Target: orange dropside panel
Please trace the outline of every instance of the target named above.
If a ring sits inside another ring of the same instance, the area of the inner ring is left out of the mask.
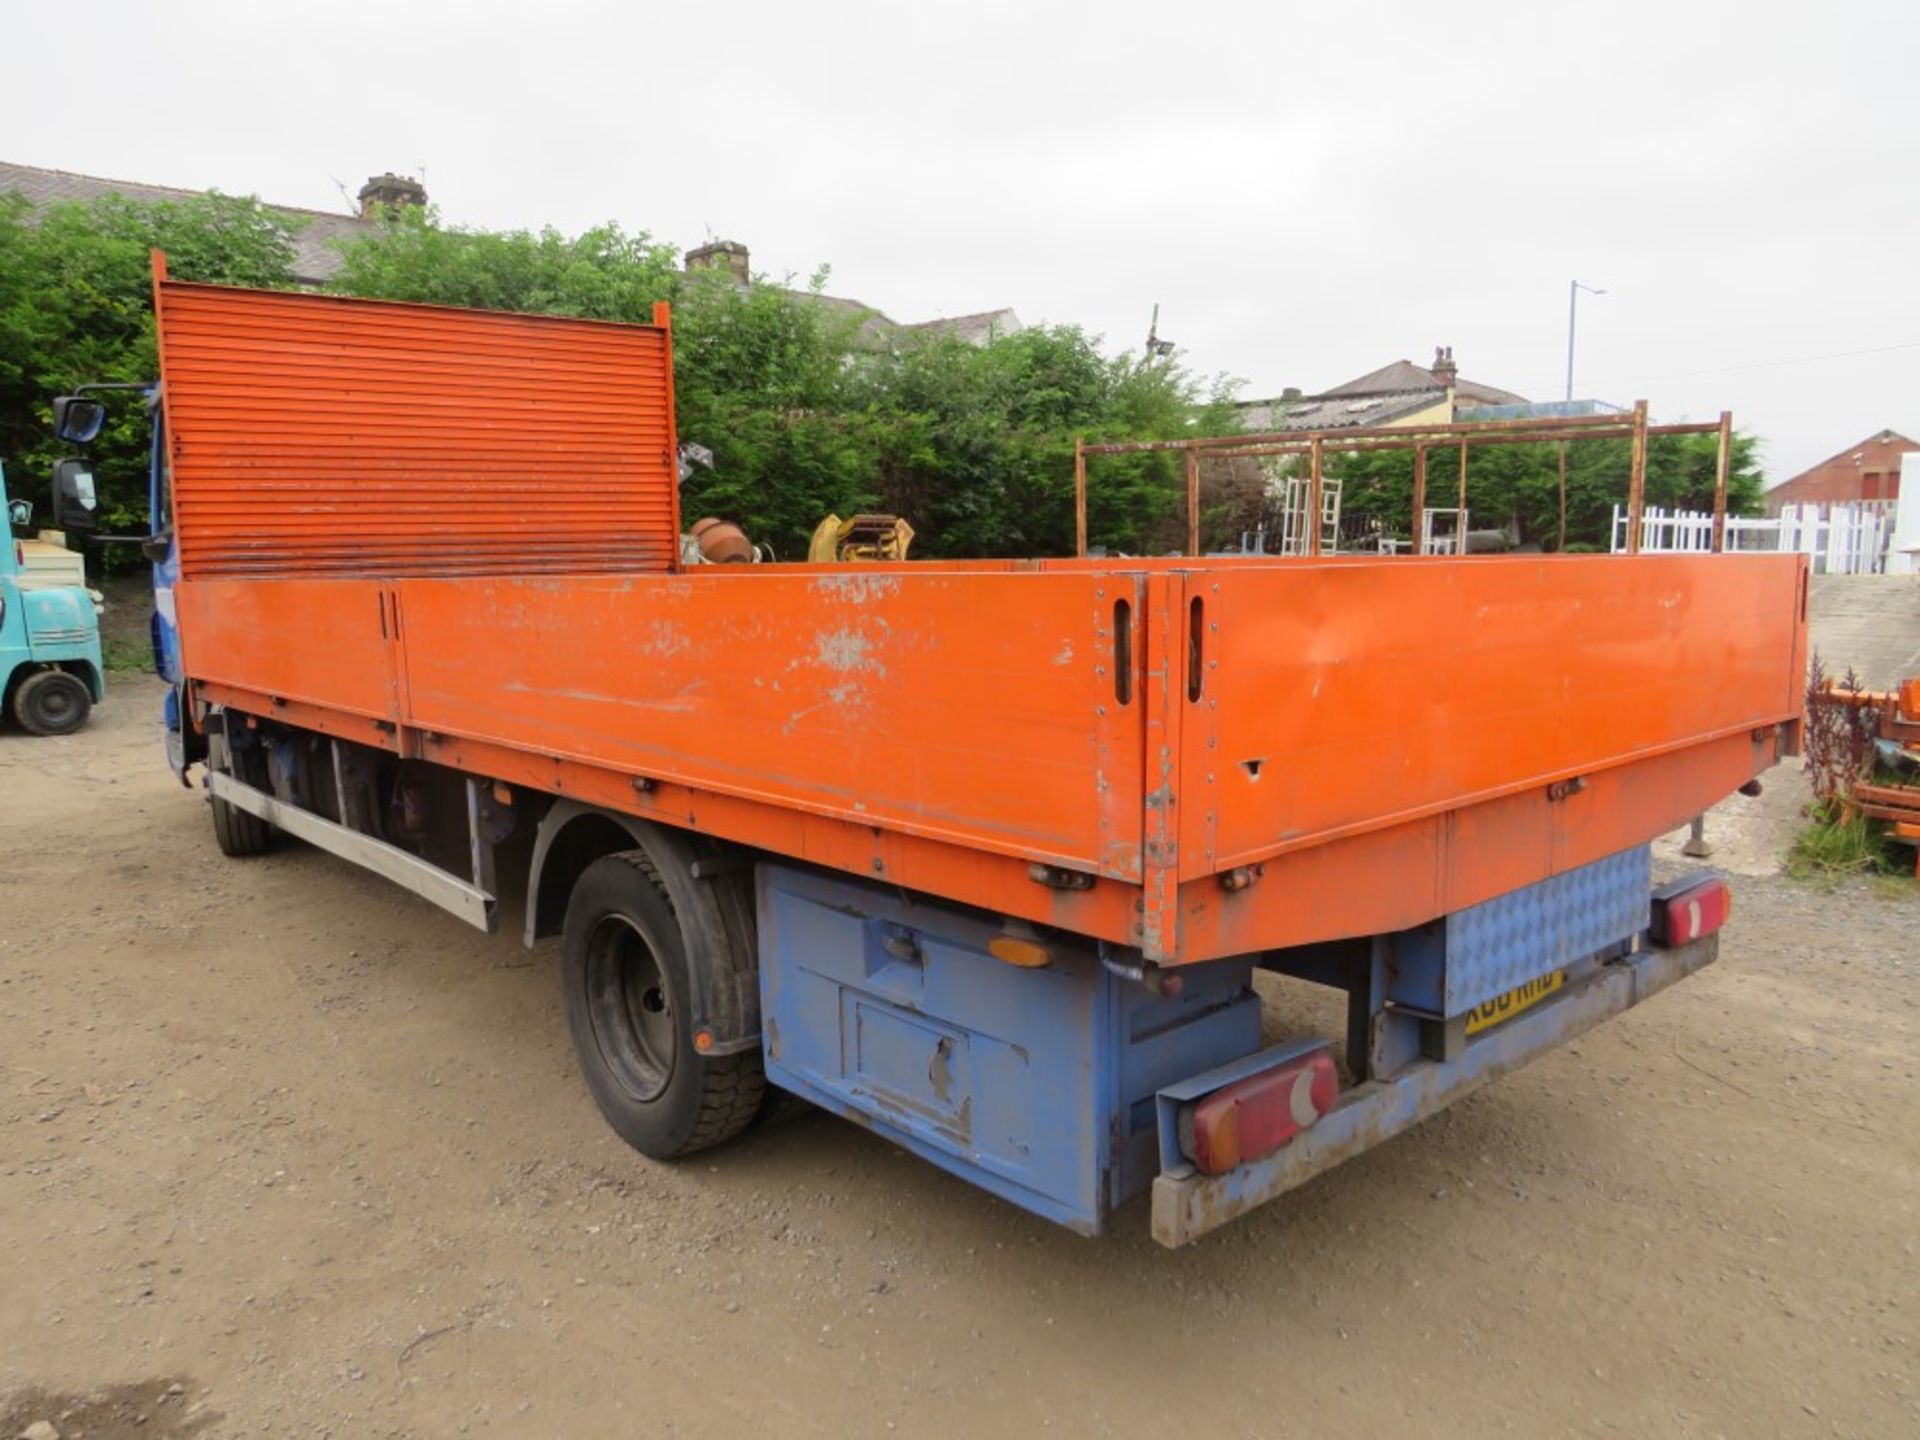
[[[408,725],[437,734],[486,738],[527,750],[987,851],[1138,879],[1140,871],[1140,699],[1117,700],[1112,665],[1112,601],[1134,596],[1134,576],[1093,574],[919,573],[905,566],[824,572],[792,567],[698,567],[676,576],[403,580],[398,586]]]
[[[1730,735],[1794,720],[1799,711],[1796,555],[1663,555],[1284,565],[1189,576],[1187,594],[1202,604],[1202,682],[1186,703],[1182,729],[1181,875],[1190,878],[1363,832],[1391,827]],[[1544,862],[1546,833],[1530,849],[1516,864]]]
[[[378,720],[397,721],[401,716],[396,655],[389,635],[392,627],[384,583],[370,580],[323,579],[281,583],[215,580],[177,586],[174,593],[185,668],[195,681],[229,684],[284,700],[315,704]]]
[[[677,564],[677,457],[672,415],[669,335],[665,326],[637,326],[180,283],[156,282],[163,392],[182,577],[450,575],[463,573],[669,570]]]

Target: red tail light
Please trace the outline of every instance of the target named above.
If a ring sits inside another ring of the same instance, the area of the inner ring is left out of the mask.
[[[1667,946],[1686,944],[1713,934],[1725,924],[1731,914],[1731,892],[1725,881],[1715,877],[1655,891],[1650,922],[1650,938],[1655,943]]]
[[[1338,1076],[1330,1053],[1322,1050],[1228,1086],[1183,1109],[1180,1116],[1181,1149],[1201,1171],[1215,1175],[1274,1152],[1332,1108],[1338,1096]]]

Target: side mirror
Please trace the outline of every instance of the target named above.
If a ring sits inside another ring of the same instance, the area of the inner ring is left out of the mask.
[[[83,532],[98,528],[98,501],[93,475],[86,461],[74,457],[57,461],[53,471],[53,504],[55,523],[62,529]]]
[[[56,398],[53,402],[54,430],[59,439],[69,443],[85,445],[95,439],[103,428],[106,417],[106,408],[103,402],[86,397],[69,396]]]
[[[24,528],[30,525],[32,520],[32,505],[27,499],[13,499],[8,502],[8,515],[10,526]]]

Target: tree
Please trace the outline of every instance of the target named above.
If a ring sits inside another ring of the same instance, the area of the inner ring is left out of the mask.
[[[1073,450],[1076,434],[1091,441],[1174,437],[1199,427],[1230,428],[1224,388],[1203,403],[1195,381],[1177,365],[1101,355],[1097,342],[1075,326],[1028,329],[978,346],[950,337],[912,340],[893,365],[871,371],[875,409],[889,418],[881,490],[886,508],[910,516],[934,555],[1014,555],[1070,553],[1074,542]],[[1179,456],[1148,454],[1096,458],[1089,462],[1089,541],[1136,554],[1183,542],[1184,476]]]
[[[293,284],[293,239],[301,222],[249,200],[216,195],[145,204],[114,196],[83,203],[62,202],[35,209],[16,191],[0,195],[0,457],[8,462],[12,494],[29,496],[62,448],[51,432],[51,398],[88,381],[144,382],[156,378],[149,256],[154,247],[167,252],[171,273],[180,279],[280,288]],[[145,528],[149,426],[140,405],[129,402],[110,405],[108,426],[91,449],[105,533],[137,533]]]
[[[950,337],[908,336],[893,353],[877,353],[859,341],[860,316],[823,303],[824,269],[804,289],[758,280],[742,287],[722,270],[680,271],[670,248],[610,224],[569,239],[555,230],[499,233],[444,227],[432,213],[402,210],[377,230],[346,242],[334,288],[342,293],[629,321],[647,321],[656,300],[673,302],[678,434],[712,449],[716,462],[687,481],[681,507],[688,520],[710,512],[735,521],[786,559],[798,558],[821,517],[880,508],[904,515],[918,531],[915,554],[938,556],[1069,553],[1073,542],[1072,438],[1165,437],[1185,432],[1203,414],[1214,428],[1230,428],[1223,386],[1203,398],[1198,383],[1174,365],[1104,357],[1096,341],[1074,327],[1036,328],[974,346]],[[1177,543],[1184,482],[1173,456],[1134,456],[1102,461],[1089,495],[1094,540],[1134,551]]]
[[[653,303],[674,296],[677,272],[672,248],[656,244],[643,232],[629,235],[616,225],[601,226],[569,239],[556,230],[493,232],[441,226],[436,214],[413,206],[390,211],[377,230],[340,243],[341,266],[329,286],[339,293],[374,298],[637,323],[649,322]]]
[[[1468,464],[1468,511],[1475,528],[1512,527],[1521,542],[1554,548],[1558,540],[1559,512],[1558,446],[1552,442],[1471,447]],[[1567,444],[1567,548],[1609,549],[1613,506],[1626,503],[1630,472],[1630,441],[1586,440]],[[1387,534],[1411,538],[1413,452],[1395,450],[1329,455],[1325,472],[1342,480],[1342,519],[1376,522]],[[1649,437],[1645,494],[1647,505],[1710,511],[1713,507],[1717,438],[1712,434]],[[1762,488],[1758,441],[1751,434],[1734,432],[1728,490],[1728,514],[1758,513]],[[1429,447],[1427,506],[1450,509],[1457,501],[1458,447]]]
[[[688,480],[681,505],[687,522],[709,512],[733,518],[787,559],[802,556],[813,525],[831,510],[849,513],[871,505],[876,446],[870,417],[862,415],[851,328],[813,301],[826,275],[816,276],[811,290],[798,292],[769,284],[737,287],[724,271],[682,272],[672,248],[610,223],[569,238],[556,230],[494,232],[442,226],[434,213],[409,209],[392,214],[376,231],[346,241],[332,289],[345,294],[648,324],[656,301],[672,302],[678,435],[712,450],[716,463]]]

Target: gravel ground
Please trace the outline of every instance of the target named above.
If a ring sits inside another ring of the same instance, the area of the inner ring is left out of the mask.
[[[1184,1253],[1159,1251],[1137,1206],[1108,1241],[1085,1241],[1011,1209],[850,1126],[812,1116],[674,1168],[642,1160],[603,1127],[575,1072],[558,1003],[554,952],[475,932],[344,864],[294,845],[252,863],[219,858],[202,801],[174,785],[160,760],[157,683],[123,676],[88,731],[52,742],[0,730],[0,1437],[42,1422],[63,1435],[829,1434],[1302,1435],[1910,1436],[1920,1432],[1916,992],[1920,899],[1897,881],[1815,890],[1764,874],[1743,877],[1719,966]]]

